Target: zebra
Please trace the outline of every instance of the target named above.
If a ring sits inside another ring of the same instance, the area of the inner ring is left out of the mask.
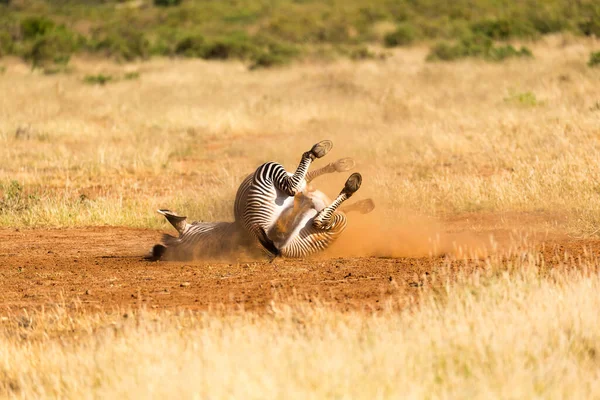
[[[308,186],[313,179],[326,173],[347,171],[355,165],[352,159],[343,159],[312,172],[307,172],[313,161],[326,155],[334,145],[330,140],[323,140],[313,146],[310,150],[303,153],[299,165],[294,173],[288,173],[282,165],[274,162],[265,163],[243,181],[238,190],[234,206],[234,214],[236,221],[255,237],[267,252],[268,257],[282,256],[289,258],[304,257],[325,249],[341,234],[346,227],[347,222],[344,213],[336,213],[337,208],[360,188],[363,179],[359,173],[352,174],[346,182],[344,188],[333,202],[327,201],[326,196],[319,191],[313,190]]]
[[[187,223],[186,219],[168,210],[159,210],[179,232],[179,238],[165,235],[162,244],[154,246],[151,259],[161,259],[169,248],[179,257],[192,258],[200,254],[204,257],[212,257],[231,252],[246,252],[255,256],[264,251],[271,260],[279,256],[290,258],[305,257],[325,249],[335,241],[347,226],[345,212],[369,213],[375,206],[370,198],[345,207],[336,212],[338,208],[359,189],[363,177],[358,173],[351,174],[343,189],[333,202],[310,184],[312,180],[327,173],[346,171],[354,167],[354,161],[349,158],[340,159],[317,170],[308,172],[309,166],[315,159],[323,157],[332,147],[332,141],[325,140],[316,144],[308,151],[303,154],[297,170],[291,175],[280,164],[269,162],[262,165],[252,174],[245,178],[237,191],[234,207],[235,221],[215,223],[203,222]]]

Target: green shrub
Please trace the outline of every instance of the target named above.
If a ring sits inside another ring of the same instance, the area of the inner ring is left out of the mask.
[[[127,80],[132,80],[139,79],[140,77],[140,73],[138,72],[129,72],[124,74],[124,79]]]
[[[591,3],[585,4],[581,12],[581,14],[577,22],[577,26],[580,32],[587,36],[595,35],[596,37],[600,37],[600,5],[597,1],[596,4]]]
[[[31,201],[35,200],[35,196],[25,196],[23,192],[23,188],[18,181],[13,180],[7,184],[0,184],[0,188],[4,194],[0,199],[0,214],[5,213],[11,213],[23,211],[28,208]]]
[[[72,32],[63,26],[58,26],[49,31],[45,30],[42,35],[40,30],[33,39],[25,43],[22,49],[22,57],[31,62],[33,67],[42,66],[52,64],[65,66],[69,62],[71,55],[83,46],[84,40],[82,37]]]
[[[122,60],[129,61],[140,58],[144,59],[148,57],[150,53],[150,41],[145,37],[144,33],[131,27],[119,27],[106,33],[95,33],[96,37],[90,46],[90,50],[102,52],[107,56]]]
[[[398,25],[397,29],[394,31],[385,35],[384,40],[384,46],[389,47],[405,46],[414,42],[417,36],[415,27],[407,23],[403,23]]]
[[[452,61],[458,59],[463,58],[467,56],[464,51],[463,47],[459,45],[453,45],[446,42],[442,42],[435,45],[430,51],[426,59],[428,61]]]
[[[47,34],[54,30],[56,25],[52,20],[42,16],[33,16],[31,17],[27,17],[22,20],[20,24],[21,32],[23,39],[26,40],[34,39]]]
[[[600,37],[600,15],[596,18],[587,18],[582,20],[578,23],[578,27],[581,33],[582,33],[586,36],[593,36]]]
[[[485,59],[489,61],[501,61],[508,58],[519,57],[533,57],[532,52],[526,47],[522,47],[518,50],[511,45],[497,46],[494,43],[489,37],[479,35],[475,36],[469,36],[462,39],[457,44],[451,44],[444,42],[434,46],[427,57],[427,61],[451,61],[468,57],[477,57]]]
[[[186,36],[179,41],[177,43],[174,50],[175,54],[187,57],[198,57],[202,58],[204,54],[205,49],[206,41],[203,36],[199,35],[189,35],[191,36]]]
[[[350,32],[355,27],[341,16],[330,15],[330,13],[316,14],[311,13],[309,6],[305,9],[298,13],[291,13],[287,11],[278,13],[272,16],[267,24],[260,30],[260,34],[279,38],[281,40],[296,43],[329,43],[338,44],[351,42],[351,36]]]
[[[262,37],[268,37],[282,45],[328,57],[336,54],[336,48],[343,46],[355,50],[344,52],[344,56],[357,59],[370,56],[357,46],[370,44],[384,32],[386,23],[397,23],[395,30],[384,36],[382,44],[388,47],[406,46],[421,38],[450,42],[435,47],[440,58],[459,58],[477,53],[491,59],[519,56],[526,53],[516,49],[489,46],[490,50],[476,41],[457,45],[465,36],[484,37],[495,41],[526,37],[564,30],[573,30],[581,34],[600,36],[600,2],[591,0],[573,1],[561,0],[525,0],[514,2],[487,0],[444,2],[425,0],[394,1],[390,0],[260,0],[213,1],[199,0],[152,0],[153,7],[114,7],[125,0],[85,0],[80,6],[71,0],[49,1],[16,1],[0,9],[0,55],[15,54],[34,59],[32,52],[53,60],[52,52],[65,53],[57,57],[64,60],[71,53],[63,40],[58,46],[46,39],[33,43],[54,34],[63,20],[74,26],[91,26],[93,31],[71,51],[85,51],[102,54],[121,60],[131,60],[155,55],[198,57],[213,59],[238,58],[266,64],[284,62],[294,57],[270,48],[262,42]],[[10,0],[0,0],[0,4],[7,4]]]
[[[541,9],[531,13],[528,19],[537,33],[546,34],[557,32],[559,32],[568,28],[569,24],[565,17],[565,16],[554,10],[547,10],[541,7]]]
[[[153,0],[153,2],[155,6],[164,7],[177,6],[181,4],[181,0]]]
[[[477,36],[484,36],[494,40],[506,40],[515,37],[530,37],[535,36],[535,29],[529,22],[512,19],[484,19],[473,23],[470,25],[470,29],[473,34]]]
[[[10,0],[0,0],[0,6],[4,5],[8,5],[10,4]]]
[[[223,60],[232,58],[243,59],[251,58],[256,55],[260,54],[260,50],[246,38],[235,35],[207,41],[204,46],[203,53],[201,57],[205,59],[219,59]]]
[[[86,75],[84,79],[85,83],[94,85],[96,84],[100,85],[104,85],[109,82],[113,80],[113,77],[110,75],[99,74],[95,75]]]
[[[289,59],[281,55],[266,52],[260,54],[256,56],[249,68],[252,70],[263,68],[268,68],[270,67],[283,65],[289,62]]]
[[[537,98],[535,94],[529,91],[525,92],[519,93],[512,93],[504,99],[505,102],[517,104],[523,106],[528,106],[533,107],[542,104]]]
[[[600,66],[600,51],[596,52],[591,52],[590,54],[590,58],[588,62],[588,66],[593,67]]]
[[[358,46],[360,47],[354,48],[348,54],[349,58],[356,61],[363,60],[373,59],[377,57],[377,55],[366,47],[367,46]]]
[[[10,54],[14,53],[14,42],[12,37],[8,32],[4,32],[0,31],[0,57]]]

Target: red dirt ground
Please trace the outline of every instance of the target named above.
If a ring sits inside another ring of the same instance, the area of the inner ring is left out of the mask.
[[[271,264],[267,262],[146,262],[143,257],[153,244],[159,241],[161,235],[159,231],[108,227],[66,229],[0,230],[0,314],[24,308],[29,309],[52,306],[58,304],[72,307],[76,304],[85,309],[116,309],[145,307],[149,309],[174,309],[181,308],[198,310],[226,308],[241,308],[249,310],[264,310],[273,300],[296,296],[302,299],[309,298],[332,304],[341,309],[380,309],[391,295],[400,305],[412,303],[418,296],[422,280],[432,276],[453,275],[459,270],[478,268],[476,261],[467,267],[461,261],[449,261],[452,257],[372,258],[336,258],[317,260],[277,260]],[[600,253],[600,241],[552,237],[537,241],[547,263],[559,265],[566,252],[575,257],[584,253],[584,247],[588,255]]]

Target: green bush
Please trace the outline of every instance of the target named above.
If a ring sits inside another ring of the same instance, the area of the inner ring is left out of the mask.
[[[23,192],[23,188],[18,181],[13,180],[7,184],[0,183],[0,189],[3,193],[3,195],[0,199],[0,214],[5,213],[11,213],[23,211],[29,207],[30,203],[36,200],[36,197],[32,195],[26,196]]]
[[[127,80],[135,80],[140,78],[140,73],[138,72],[129,72],[124,74],[124,79]]]
[[[402,23],[398,25],[396,30],[385,35],[384,40],[384,46],[389,47],[405,46],[414,42],[417,36],[416,29],[410,24],[406,23]]]
[[[52,61],[54,52],[60,53],[58,59],[66,60],[71,52],[86,51],[124,60],[142,59],[153,55],[196,57],[212,59],[237,58],[263,65],[279,64],[295,57],[265,44],[262,39],[266,37],[282,46],[292,46],[295,52],[308,51],[327,58],[339,55],[338,47],[355,50],[343,52],[344,57],[359,59],[370,55],[358,46],[368,46],[378,39],[386,21],[396,23],[395,30],[384,36],[382,44],[388,47],[404,46],[422,38],[451,43],[435,46],[440,59],[480,56],[495,59],[525,55],[527,51],[480,43],[481,39],[461,44],[464,37],[483,37],[497,42],[516,38],[534,38],[542,34],[567,30],[590,36],[600,36],[600,2],[591,0],[574,1],[564,0],[522,0],[515,2],[484,0],[445,2],[430,0],[395,1],[391,0],[246,0],[224,1],[188,0],[152,0],[153,7],[114,7],[125,0],[85,0],[83,5],[69,0],[43,1],[13,1],[9,7],[0,6],[0,56],[13,53],[34,60],[39,55]],[[93,27],[90,31],[69,50],[69,41],[59,37],[60,21],[68,21],[69,26]],[[10,0],[0,0],[0,4],[7,4]],[[51,44],[51,38],[61,43]]]
[[[32,63],[32,67],[42,66],[52,64],[65,66],[69,61],[72,54],[80,49],[84,43],[84,39],[80,36],[72,32],[63,26],[56,26],[49,30],[38,30],[35,36],[31,36],[33,39],[25,43],[22,48],[22,57]],[[33,29],[30,33],[34,33]]]
[[[10,0],[0,0],[0,6],[4,5],[8,5],[10,4]]]
[[[243,59],[250,59],[260,54],[261,52],[259,48],[249,40],[247,36],[236,34],[208,41],[205,43],[203,51],[202,58],[207,59],[219,59],[223,60],[232,58]]]
[[[532,107],[543,104],[543,103],[538,100],[536,96],[533,92],[528,91],[520,93],[511,92],[509,96],[504,99],[505,102],[510,103],[516,104],[521,106],[525,106]]]
[[[96,85],[102,85],[102,86],[109,82],[113,80],[113,77],[110,75],[99,74],[95,75],[86,75],[84,79],[84,82],[88,84]]]
[[[153,0],[153,2],[155,6],[164,7],[177,6],[181,4],[181,0]]]
[[[427,61],[451,61],[468,57],[477,57],[485,59],[489,61],[500,61],[514,57],[533,57],[532,51],[525,47],[521,47],[518,51],[512,45],[496,46],[489,37],[478,35],[476,36],[469,36],[462,39],[457,44],[451,44],[444,42],[434,46],[427,57]]]
[[[596,52],[594,52],[590,53],[590,58],[588,62],[588,66],[593,67],[600,66],[600,51]]]
[[[42,16],[33,16],[24,18],[20,23],[21,33],[24,40],[36,39],[37,38],[45,35],[53,31],[56,25],[52,20]]]
[[[512,45],[503,46],[491,47],[485,57],[492,61],[501,61],[508,58],[515,58],[523,57],[528,58],[533,57],[533,54],[529,48],[522,46],[519,50],[515,49]]]
[[[194,35],[186,36],[177,42],[174,50],[175,54],[187,57],[195,57],[207,59],[229,59],[233,58],[242,59],[251,59],[261,54],[261,50],[253,41],[253,40],[244,33],[239,32],[224,36],[211,39],[206,39],[201,35]]]
[[[366,47],[367,46],[358,46],[360,47],[354,48],[348,54],[349,58],[356,61],[363,60],[373,59],[377,57],[377,55]]]
[[[106,55],[120,60],[130,61],[139,58],[144,59],[148,57],[150,53],[150,41],[145,37],[144,33],[131,27],[119,27],[106,33],[96,33],[93,41],[89,48],[93,51],[97,51],[102,52]]]
[[[536,32],[540,34],[547,34],[561,31],[567,29],[569,25],[568,21],[564,15],[564,13],[561,13],[555,10],[547,10],[541,5],[540,10],[531,13],[528,18]]]
[[[1,32],[0,30],[0,57],[11,54],[14,52],[14,42],[12,36],[7,32]]]
[[[515,19],[486,19],[474,22],[470,25],[470,29],[473,34],[477,36],[484,36],[494,40],[505,40],[516,37],[530,37],[535,36],[535,28],[528,22]]]
[[[262,68],[266,68],[283,65],[289,62],[289,58],[287,58],[279,54],[275,54],[266,52],[260,54],[256,56],[253,62],[249,68],[252,70]]]
[[[351,42],[351,36],[350,32],[354,27],[349,21],[340,16],[333,17],[330,13],[311,13],[308,7],[299,13],[291,13],[285,10],[272,16],[268,24],[260,30],[260,34],[276,37],[282,40],[294,43],[329,43],[338,44]]]
[[[177,43],[174,50],[175,54],[187,57],[197,57],[202,58],[204,54],[205,49],[206,41],[203,36],[199,35],[189,35],[191,36],[186,36],[179,41]]]

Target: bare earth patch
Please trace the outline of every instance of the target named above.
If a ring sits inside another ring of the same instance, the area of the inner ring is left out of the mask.
[[[485,256],[491,255],[508,260],[519,256],[519,249],[541,256],[549,267],[556,267],[579,257],[600,254],[600,240],[577,239],[562,235],[501,229],[482,231],[476,236],[469,234],[470,240],[459,254],[456,249],[430,256],[424,254],[408,257],[337,257],[307,260],[277,260],[273,263],[238,260],[226,262],[148,262],[142,258],[160,235],[159,231],[139,229],[106,227],[72,229],[0,230],[0,301],[4,306],[3,312],[59,305],[104,310],[128,308],[169,309],[185,308],[194,310],[225,309],[265,310],[272,302],[292,298],[323,302],[341,310],[380,310],[394,302],[393,306],[402,308],[417,301],[424,282],[431,287],[439,286],[456,276],[485,267]],[[481,247],[467,247],[483,245],[491,237],[496,239],[483,252]],[[461,230],[459,222],[454,222],[454,234]],[[471,216],[478,221],[486,217]]]

